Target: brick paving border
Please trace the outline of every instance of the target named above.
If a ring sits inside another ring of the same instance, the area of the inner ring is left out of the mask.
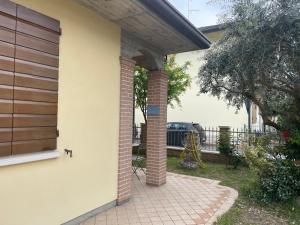
[[[218,218],[230,210],[230,209],[234,204],[236,200],[238,197],[238,193],[235,189],[227,187],[225,187],[229,190],[229,194],[228,196],[225,200],[219,207],[215,213],[206,223],[206,225],[211,225],[218,220]]]

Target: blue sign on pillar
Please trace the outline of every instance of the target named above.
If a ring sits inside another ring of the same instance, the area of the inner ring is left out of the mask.
[[[153,105],[148,105],[147,110],[147,115],[150,116],[155,116],[160,114],[160,110],[159,106]]]

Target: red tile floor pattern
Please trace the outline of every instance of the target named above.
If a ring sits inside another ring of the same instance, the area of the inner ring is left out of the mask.
[[[96,216],[91,218],[80,225],[198,225],[203,224],[207,225],[212,224],[216,221],[218,217],[230,209],[238,195],[237,191],[228,187],[220,186],[218,181],[202,178],[182,175],[171,173],[167,173],[167,184],[160,187],[154,187],[145,184],[145,175],[139,173],[140,179],[139,181],[135,175],[133,177],[133,194],[131,200],[127,203],[113,208]]]

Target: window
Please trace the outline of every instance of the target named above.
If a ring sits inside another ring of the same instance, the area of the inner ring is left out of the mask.
[[[36,152],[56,149],[57,127],[58,76],[60,25],[59,21],[7,0],[1,0],[0,3],[0,156],[4,156]]]

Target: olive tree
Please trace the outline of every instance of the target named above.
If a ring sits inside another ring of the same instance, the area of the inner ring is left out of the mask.
[[[223,19],[226,25],[226,29],[223,37],[215,44],[211,48],[206,55],[206,61],[199,71],[199,84],[201,93],[209,93],[225,100],[231,105],[240,109],[246,100],[250,100],[260,108],[265,125],[269,125],[280,130],[285,129],[278,118],[283,118],[291,124],[300,124],[300,4],[299,0],[223,0],[223,2],[230,4],[229,11]]]

